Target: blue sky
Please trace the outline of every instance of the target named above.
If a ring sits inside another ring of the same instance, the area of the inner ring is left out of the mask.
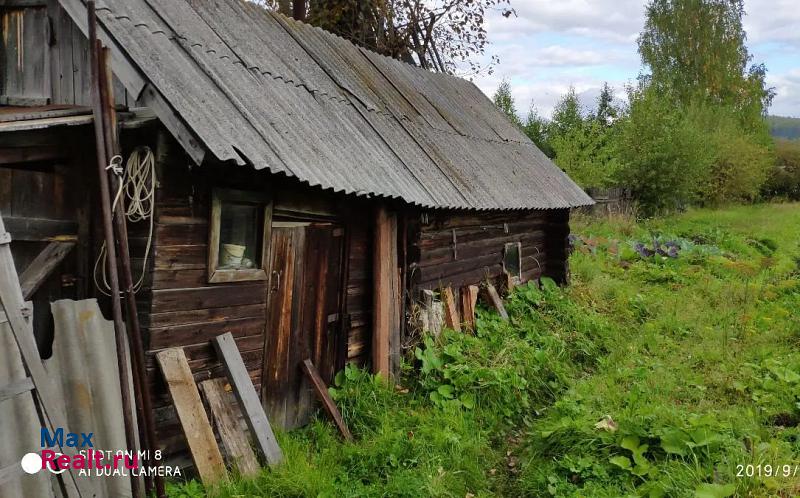
[[[549,117],[556,100],[572,85],[587,103],[592,102],[603,82],[608,81],[622,97],[625,84],[634,80],[641,68],[635,40],[644,23],[644,0],[511,0],[518,17],[504,18],[495,11],[488,16],[487,29],[491,45],[486,52],[501,57],[492,74],[473,77],[474,82],[490,96],[504,77],[510,81],[518,109],[523,115],[533,103],[540,113]],[[748,47],[755,63],[764,62],[768,70],[768,84],[778,92],[769,113],[800,117],[800,3],[796,0],[745,0],[745,27],[748,34]]]

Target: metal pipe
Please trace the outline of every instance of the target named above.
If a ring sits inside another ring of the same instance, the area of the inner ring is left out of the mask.
[[[117,352],[124,425],[128,449],[137,451],[133,424],[127,364],[125,360],[125,341],[119,287],[112,221],[110,192],[106,170],[107,159],[103,129],[103,121],[102,98],[100,84],[98,43],[95,4],[94,0],[89,0],[87,3],[89,34],[91,78],[91,88],[96,145],[102,219],[107,253],[107,261],[109,276],[109,284],[112,296],[112,312],[115,331],[115,341]],[[132,477],[131,482],[132,493],[136,497],[143,496],[138,479]]]
[[[119,255],[122,272],[122,284],[127,312],[128,338],[133,362],[134,390],[139,417],[143,428],[144,449],[149,450],[151,458],[157,447],[154,418],[145,363],[143,346],[131,266],[126,218],[125,196],[121,195],[117,202],[117,208],[113,215],[117,231]],[[116,112],[114,106],[113,75],[109,63],[109,48],[104,48],[101,52],[100,66],[103,101],[106,149],[111,157],[116,156],[120,151]],[[161,498],[166,496],[163,477],[157,474],[154,479],[151,475],[145,478],[146,491],[148,495],[152,492],[154,480],[157,496]],[[116,175],[110,174],[113,191],[118,190],[120,180]]]

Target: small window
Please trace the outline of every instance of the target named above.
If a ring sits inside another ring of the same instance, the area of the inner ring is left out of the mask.
[[[517,283],[521,282],[522,276],[521,247],[521,242],[505,243],[504,252],[503,267],[506,274]]]
[[[212,206],[209,241],[209,253],[208,266],[209,282],[213,283],[239,281],[266,280],[267,276],[266,268],[272,213],[272,203],[269,196],[261,193],[222,189],[214,189],[212,197]]]

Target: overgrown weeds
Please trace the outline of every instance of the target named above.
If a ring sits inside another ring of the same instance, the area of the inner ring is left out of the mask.
[[[571,259],[573,286],[560,289],[548,281],[518,288],[508,299],[509,323],[482,308],[474,334],[446,331],[436,338],[426,336],[405,364],[401,386],[390,386],[353,366],[338,374],[331,391],[357,441],[343,444],[325,419],[316,420],[307,428],[278,436],[287,462],[253,480],[235,480],[208,492],[214,496],[656,496],[796,496],[800,491],[800,269],[800,205],[785,204],[696,211],[671,218],[631,225],[628,221],[577,222],[573,230],[584,240],[594,240],[591,250],[576,250]],[[674,241],[680,248],[675,255],[637,251],[637,242],[652,247],[652,240]],[[198,484],[171,487],[173,496],[203,496],[206,492]]]

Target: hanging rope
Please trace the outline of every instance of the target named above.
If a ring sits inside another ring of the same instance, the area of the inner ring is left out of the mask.
[[[129,224],[147,220],[149,224],[148,235],[141,274],[134,284],[134,292],[138,292],[144,281],[148,258],[151,249],[154,227],[154,219],[153,214],[156,179],[154,156],[150,148],[146,146],[141,146],[134,149],[123,169],[122,164],[123,158],[118,155],[113,157],[106,169],[111,170],[119,178],[117,191],[112,204],[112,213],[116,212],[121,197],[125,195],[127,209],[124,214]],[[95,285],[103,294],[110,296],[110,286],[107,280],[106,246],[104,242],[94,266],[93,276]],[[99,268],[102,285],[98,280],[98,270]]]

